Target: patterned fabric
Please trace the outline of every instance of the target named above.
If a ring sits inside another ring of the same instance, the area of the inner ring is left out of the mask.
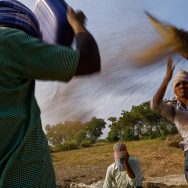
[[[8,28],[0,28],[0,52],[1,56],[0,61],[0,139],[0,188],[56,188],[54,171],[49,150],[47,141],[41,125],[40,110],[34,95],[35,79],[44,80],[57,80],[67,82],[72,78],[76,71],[79,59],[79,52],[59,45],[49,45],[38,39],[31,36],[20,30]]]
[[[180,102],[176,99],[176,100],[173,101],[174,104],[177,110],[187,111],[188,109],[188,105],[185,106],[187,107],[183,107]],[[174,101],[175,101],[175,102],[174,103]]]
[[[0,25],[16,28],[20,29],[24,31],[28,34],[34,37],[41,38],[42,38],[39,27],[39,23],[38,23],[37,19],[30,9],[29,9],[24,5],[18,1],[14,0],[0,0]]]

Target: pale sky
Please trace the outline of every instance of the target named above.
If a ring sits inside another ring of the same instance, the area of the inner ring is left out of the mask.
[[[96,39],[100,50],[102,62],[102,71],[100,75],[95,75],[91,77],[85,77],[81,79],[74,78],[67,84],[55,82],[37,82],[36,93],[37,99],[42,111],[43,128],[47,124],[53,124],[69,120],[79,119],[84,121],[94,116],[106,119],[111,116],[119,117],[123,110],[130,110],[133,104],[134,106],[151,99],[163,78],[165,73],[165,61],[153,66],[142,69],[132,69],[127,64],[125,56],[127,52],[141,46],[154,37],[158,36],[150,24],[147,18],[144,14],[144,10],[148,10],[157,17],[170,23],[188,30],[188,0],[111,0],[67,0],[66,2],[75,9],[81,9],[86,15],[88,19],[87,23],[87,27]],[[177,66],[176,71],[182,67],[187,69],[187,62],[182,58],[177,58],[176,62]],[[20,0],[33,10],[35,2],[32,0]],[[166,94],[166,98],[173,96],[170,86]]]

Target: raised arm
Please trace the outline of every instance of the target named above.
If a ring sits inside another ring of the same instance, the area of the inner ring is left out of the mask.
[[[125,164],[128,176],[130,177],[128,178],[134,179],[135,177],[134,171],[133,170],[130,166],[128,160],[129,162],[129,156],[130,158],[128,151],[126,151],[125,154]]]
[[[67,17],[68,21],[72,28],[75,34],[76,42],[76,46],[77,48],[80,52],[80,57],[78,66],[75,75],[83,75],[99,72],[101,67],[100,64],[100,56],[98,47],[96,42],[92,35],[88,32],[84,25],[84,20],[81,21],[79,16],[81,15],[76,13],[75,13],[73,9],[69,7],[67,11]]]
[[[172,77],[173,71],[175,66],[173,64],[173,60],[170,56],[167,62],[166,74],[161,84],[161,85],[154,96],[153,99],[151,107],[153,110],[157,110],[157,109],[159,105],[162,101],[167,88],[168,84]]]

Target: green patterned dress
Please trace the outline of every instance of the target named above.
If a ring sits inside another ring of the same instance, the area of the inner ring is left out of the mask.
[[[1,28],[0,31],[0,188],[55,188],[55,177],[50,154],[46,138],[41,125],[40,111],[34,95],[35,83],[35,79],[42,80],[57,80],[67,82],[72,78],[75,73],[78,64],[79,56],[79,51],[74,50],[58,45],[49,45],[35,38],[34,38],[19,30],[8,28]]]

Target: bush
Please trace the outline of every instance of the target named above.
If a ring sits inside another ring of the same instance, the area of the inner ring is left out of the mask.
[[[106,139],[100,139],[96,142],[99,143],[108,143],[108,140]]]
[[[87,132],[85,130],[81,130],[75,134],[74,139],[77,144],[80,145],[82,142],[83,141],[86,139]]]
[[[73,141],[65,141],[62,145],[62,151],[72,150],[77,149],[78,149],[78,145]]]
[[[53,153],[53,146],[49,145],[48,145],[51,153]]]
[[[53,153],[64,151],[62,149],[62,144],[57,144],[53,146],[51,150],[52,154]]]
[[[98,140],[95,144],[92,145],[95,146],[101,146],[107,144],[105,143],[109,143],[110,142],[106,139],[102,139]]]
[[[78,146],[75,142],[71,141],[67,141],[62,144],[58,144],[51,148],[53,149],[52,150],[51,149],[52,153],[58,152],[71,150],[78,149]]]
[[[92,146],[92,142],[89,140],[85,140],[81,142],[80,146],[85,148],[88,147]]]
[[[112,131],[112,130],[108,133],[107,140],[110,142],[116,142],[120,140],[118,135],[117,131]]]

